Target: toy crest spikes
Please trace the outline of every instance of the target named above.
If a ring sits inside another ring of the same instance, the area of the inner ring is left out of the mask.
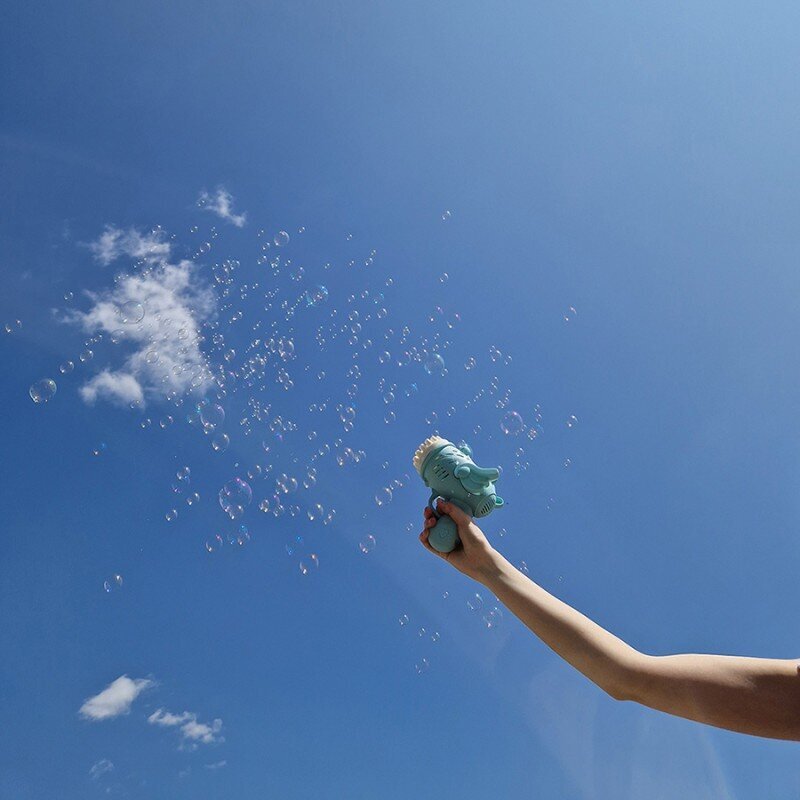
[[[458,446],[438,435],[425,440],[417,450],[413,458],[414,467],[432,492],[429,503],[437,517],[437,524],[430,530],[429,541],[432,547],[440,552],[451,552],[458,543],[456,525],[449,517],[436,514],[434,503],[437,497],[441,497],[457,506],[470,516],[484,517],[497,507],[503,506],[503,500],[496,494],[494,485],[499,476],[499,470],[494,468],[481,468],[473,462],[471,448],[462,442]]]

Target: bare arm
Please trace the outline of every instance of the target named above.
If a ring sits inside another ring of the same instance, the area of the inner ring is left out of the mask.
[[[475,523],[458,508],[441,502],[438,509],[451,516],[458,526],[462,546],[452,553],[439,554],[428,545],[428,531],[436,522],[430,509],[426,509],[425,529],[420,537],[425,547],[489,589],[534,633],[555,652],[615,699],[635,701],[657,710],[734,731],[765,737],[800,741],[800,680],[798,660],[757,658],[717,655],[686,655],[652,656],[639,652],[523,575],[493,548]]]

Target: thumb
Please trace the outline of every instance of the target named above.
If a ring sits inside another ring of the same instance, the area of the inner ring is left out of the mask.
[[[440,499],[437,503],[437,512],[448,515],[456,524],[460,528],[467,526],[472,518],[458,506],[446,500]]]

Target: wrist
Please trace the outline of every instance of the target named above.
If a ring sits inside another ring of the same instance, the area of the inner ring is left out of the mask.
[[[488,589],[506,574],[508,569],[514,569],[504,556],[492,548],[487,555],[486,561],[479,569],[475,579]]]

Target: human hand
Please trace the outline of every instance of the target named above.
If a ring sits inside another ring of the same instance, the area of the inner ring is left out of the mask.
[[[483,582],[495,568],[499,554],[492,548],[487,538],[471,517],[456,505],[440,499],[437,503],[437,513],[448,515],[456,524],[460,543],[452,552],[442,553],[434,549],[429,542],[430,531],[436,525],[437,519],[432,508],[428,507],[424,509],[424,528],[419,537],[423,545],[431,552],[447,561],[460,571],[475,580]]]

